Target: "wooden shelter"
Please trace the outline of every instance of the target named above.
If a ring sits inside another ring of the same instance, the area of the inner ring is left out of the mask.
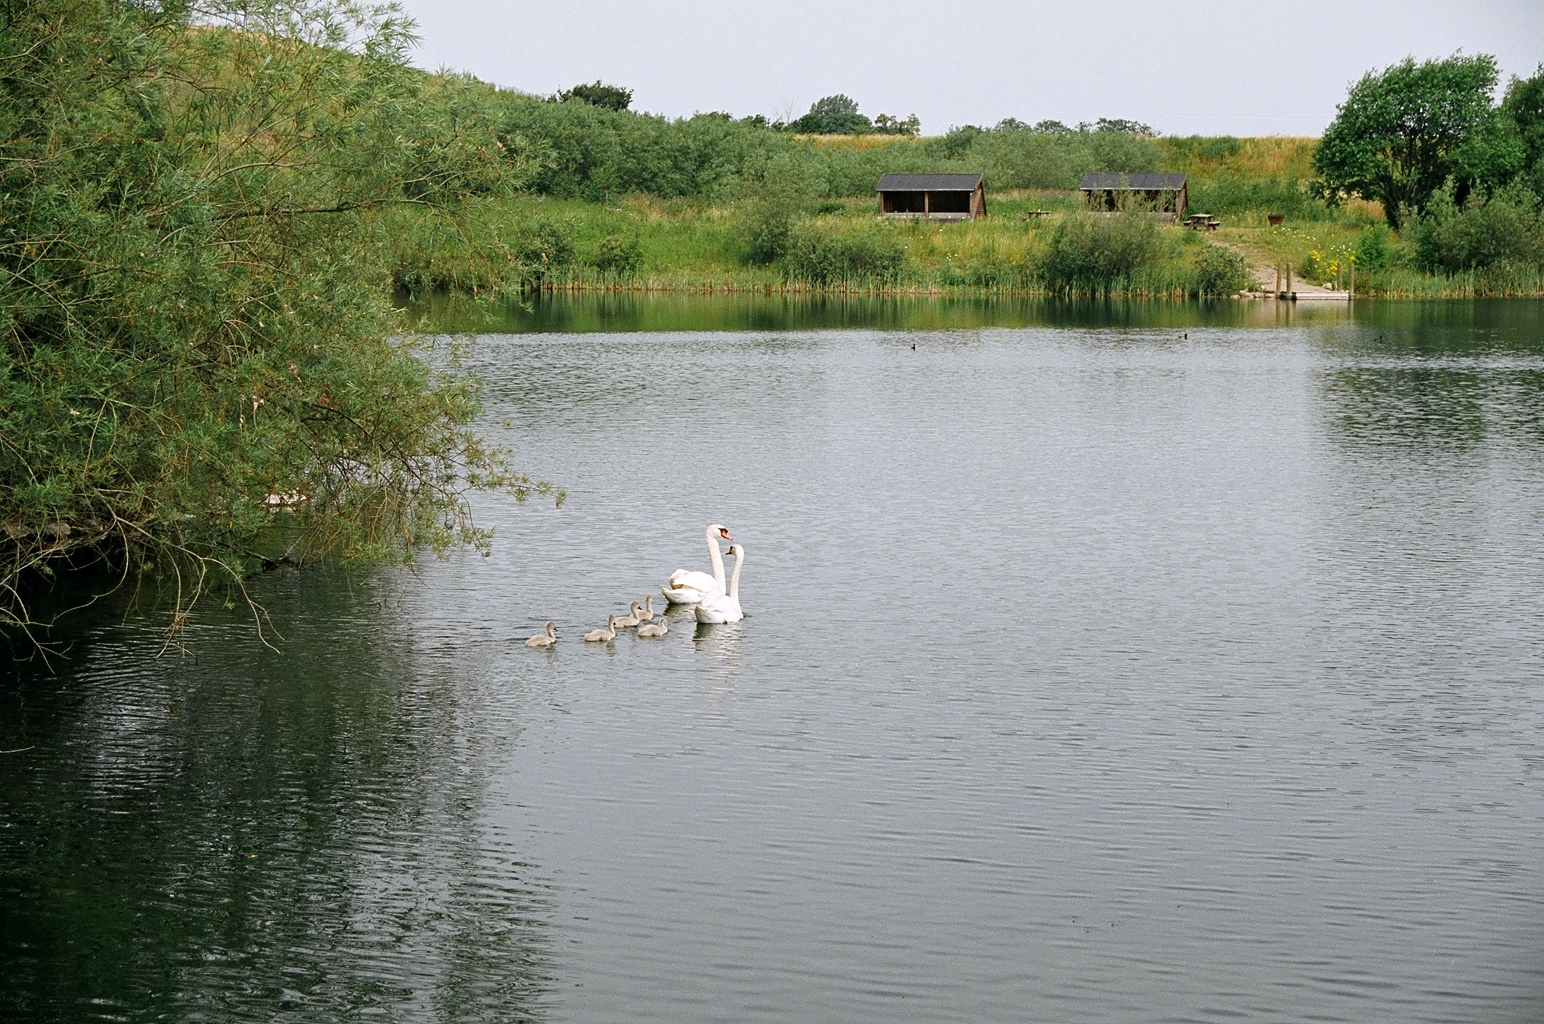
[[[901,218],[924,218],[946,220],[966,220],[986,217],[983,174],[909,174],[885,173],[876,186],[882,216]]]
[[[1095,213],[1142,212],[1162,214],[1176,220],[1188,207],[1187,175],[1183,173],[1087,173],[1079,186],[1084,196],[1086,209]]]

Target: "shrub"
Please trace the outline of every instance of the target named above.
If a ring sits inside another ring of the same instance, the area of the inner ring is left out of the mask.
[[[1316,282],[1323,279],[1326,273],[1333,273],[1328,270],[1326,259],[1316,250],[1312,250],[1303,257],[1295,269],[1300,280]]]
[[[1378,224],[1367,227],[1362,233],[1358,240],[1355,252],[1356,265],[1366,271],[1376,271],[1385,269],[1391,264],[1390,239],[1390,232],[1386,225]]]
[[[1452,272],[1484,269],[1503,264],[1526,265],[1537,264],[1544,255],[1540,234],[1544,227],[1537,198],[1525,188],[1519,185],[1487,195],[1477,192],[1460,208],[1453,202],[1451,189],[1438,192],[1411,231],[1417,265],[1423,270]]]
[[[1040,267],[1040,277],[1053,290],[1109,290],[1111,286],[1152,263],[1159,247],[1156,227],[1150,218],[1139,216],[1092,217],[1078,216],[1065,218],[1056,228]]]
[[[946,159],[959,159],[965,156],[980,138],[987,134],[985,130],[975,125],[951,126],[944,136],[933,144],[936,151]]]
[[[593,265],[601,271],[623,275],[634,274],[642,263],[642,247],[637,238],[612,234],[607,236],[600,241],[592,261]]]
[[[787,250],[792,228],[789,216],[774,209],[763,209],[753,216],[747,227],[747,241],[744,259],[749,264],[759,266],[770,265],[782,257]]]
[[[511,253],[519,266],[522,283],[528,288],[538,287],[552,280],[558,270],[573,265],[576,261],[576,252],[568,227],[549,221],[535,221],[525,226],[511,248]]]
[[[579,85],[559,93],[557,98],[561,102],[572,100],[581,100],[594,106],[615,111],[624,111],[629,108],[633,93],[632,89],[597,82]]]
[[[1232,249],[1208,244],[1197,263],[1197,293],[1202,296],[1217,296],[1230,295],[1243,289],[1249,282],[1250,271],[1247,264],[1241,255]]]
[[[881,229],[848,235],[831,233],[809,223],[791,230],[782,258],[788,277],[818,285],[854,281],[894,280],[904,266],[906,257],[904,246],[894,235]]]
[[[1295,221],[1328,219],[1330,211],[1324,203],[1306,194],[1300,182],[1284,177],[1254,177],[1225,173],[1212,178],[1192,177],[1189,186],[1191,209],[1216,214],[1238,214],[1248,211],[1287,215]]]

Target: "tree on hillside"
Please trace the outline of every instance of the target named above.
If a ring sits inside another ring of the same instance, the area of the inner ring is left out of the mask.
[[[558,101],[580,100],[601,108],[617,111],[624,111],[629,108],[633,94],[632,90],[617,86],[604,84],[598,80],[594,83],[577,85],[572,88],[558,93]]]
[[[1505,128],[1492,99],[1498,75],[1495,59],[1487,55],[1459,56],[1417,63],[1411,58],[1378,72],[1370,72],[1352,87],[1324,135],[1313,161],[1322,193],[1332,203],[1351,195],[1382,203],[1389,226],[1397,228],[1411,215],[1423,212],[1432,196],[1452,177],[1459,204],[1475,186],[1502,184],[1521,165],[1522,153],[1516,135]]]
[[[1502,112],[1518,134],[1523,151],[1527,183],[1537,195],[1544,198],[1544,64],[1541,64],[1533,77],[1526,79],[1512,79],[1502,104]]]
[[[860,113],[857,102],[846,95],[838,94],[817,100],[807,113],[790,124],[792,131],[810,134],[865,134],[872,130],[872,124],[868,118]]]

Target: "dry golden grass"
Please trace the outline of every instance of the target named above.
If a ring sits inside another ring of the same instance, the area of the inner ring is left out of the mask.
[[[865,150],[882,148],[898,142],[915,141],[913,137],[898,135],[872,134],[857,135],[800,135],[794,136],[802,141],[807,141],[817,148],[857,150]]]
[[[1196,137],[1161,138],[1171,169],[1205,177],[1214,177],[1225,174],[1241,177],[1301,179],[1312,176],[1312,159],[1319,140],[1313,137],[1266,136],[1231,139]]]

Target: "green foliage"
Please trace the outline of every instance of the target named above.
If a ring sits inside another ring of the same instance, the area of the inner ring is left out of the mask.
[[[833,231],[829,225],[818,223],[797,224],[791,231],[781,260],[790,279],[817,285],[844,283],[868,283],[896,279],[906,264],[906,251],[900,240],[883,225],[852,232]]]
[[[466,484],[520,484],[467,427],[477,409],[474,387],[423,358],[401,335],[384,287],[386,243],[371,212],[404,203],[423,209],[514,189],[525,166],[491,131],[489,89],[452,81],[437,85],[403,63],[409,36],[392,12],[336,3],[204,2],[194,29],[184,7],[97,0],[37,0],[8,8],[0,38],[0,586],[0,625],[26,627],[25,581],[67,559],[107,558],[130,579],[155,565],[173,574],[179,615],[209,584],[282,559],[408,555],[418,545],[480,540],[461,496]]]
[[[1014,129],[987,131],[968,128],[952,130],[951,135],[932,143],[935,152],[956,161],[962,167],[984,173],[992,188],[1000,189],[1075,189],[1084,174],[1091,171],[1144,172],[1160,170],[1164,153],[1156,139],[1110,131],[1047,131]]]
[[[1325,196],[1332,202],[1343,196],[1358,196],[1382,203],[1389,226],[1397,229],[1406,217],[1423,212],[1430,198],[1452,177],[1457,183],[1460,201],[1470,188],[1503,183],[1522,163],[1522,146],[1514,131],[1509,131],[1490,98],[1497,82],[1497,64],[1492,56],[1457,56],[1418,64],[1411,58],[1378,72],[1370,72],[1354,85],[1325,134],[1313,160]]]
[[[612,234],[603,238],[597,247],[592,262],[595,267],[602,272],[624,276],[635,274],[642,263],[642,248],[637,236]]]
[[[1527,183],[1536,195],[1544,196],[1544,64],[1541,64],[1535,74],[1527,79],[1512,79],[1501,107],[1503,114],[1517,132],[1522,148]]]
[[[1523,186],[1513,186],[1492,194],[1474,193],[1461,207],[1454,201],[1450,190],[1442,190],[1430,201],[1426,214],[1417,221],[1410,232],[1417,266],[1429,272],[1446,272],[1484,270],[1501,265],[1538,266],[1544,261],[1544,222],[1537,198]]]
[[[1125,134],[1143,137],[1156,137],[1156,132],[1148,125],[1131,119],[1120,119],[1098,118],[1093,127],[1093,131],[1103,133],[1114,133]],[[1087,131],[1088,125],[1079,125],[1080,130]]]
[[[577,262],[577,251],[568,226],[545,220],[534,220],[525,223],[511,248],[522,282],[527,289],[538,288],[552,281],[554,277]]]
[[[1239,138],[1229,136],[1191,136],[1165,139],[1165,148],[1171,153],[1171,158],[1181,162],[1220,162],[1237,154],[1243,148]]]
[[[1373,224],[1364,229],[1358,239],[1355,250],[1355,262],[1358,268],[1370,272],[1383,270],[1391,266],[1392,256],[1390,241],[1391,233],[1385,224]]]
[[[560,103],[575,100],[583,101],[597,107],[613,111],[624,111],[629,108],[633,94],[632,90],[617,86],[604,84],[598,80],[590,84],[582,84],[560,92],[557,97]]]
[[[1251,178],[1238,175],[1224,174],[1214,178],[1192,178],[1189,184],[1190,209],[1220,215],[1237,215],[1250,211],[1258,211],[1284,215],[1296,221],[1325,219],[1331,214],[1323,203],[1308,195],[1300,182],[1281,178]]]
[[[677,121],[651,115],[605,109],[586,103],[548,103],[524,95],[500,93],[500,138],[510,159],[530,165],[529,188],[539,194],[601,202],[635,192],[663,197],[701,196],[720,199],[738,193],[745,169],[766,161],[774,154],[797,148],[797,144],[776,132],[718,114],[703,114]]]
[[[920,134],[921,121],[914,113],[903,119],[882,113],[874,119],[873,129],[876,134],[916,137]]]
[[[745,261],[754,266],[770,265],[782,257],[789,245],[794,220],[807,206],[809,196],[823,191],[823,183],[809,164],[796,158],[792,153],[783,152],[747,170],[746,188],[752,198],[748,208],[745,223],[746,238]]]
[[[1200,296],[1209,297],[1232,295],[1244,289],[1249,283],[1250,273],[1248,265],[1240,254],[1229,248],[1207,244],[1196,264],[1196,291]]]
[[[1160,249],[1158,230],[1150,217],[1132,215],[1099,217],[1083,216],[1067,217],[1058,224],[1040,266],[1041,279],[1052,291],[1107,291],[1152,264]]]
[[[857,102],[842,93],[822,98],[813,104],[808,112],[790,125],[791,129],[796,132],[812,134],[863,134],[872,130],[873,126],[869,119],[860,113]]]
[[[959,160],[967,156],[982,137],[988,134],[986,130],[975,125],[951,126],[944,136],[932,145],[932,151],[948,160]]]

